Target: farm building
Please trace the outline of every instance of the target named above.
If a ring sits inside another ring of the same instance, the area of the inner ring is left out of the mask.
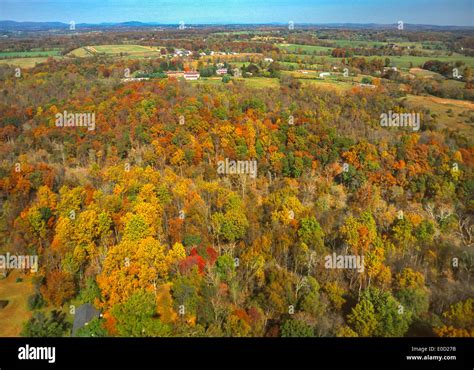
[[[198,80],[200,77],[200,73],[196,71],[189,71],[184,73],[184,78],[187,80]]]
[[[166,74],[168,78],[172,77],[177,78],[182,77],[184,76],[184,72],[182,71],[167,71]]]
[[[242,76],[241,70],[238,68],[234,68],[233,71],[233,75],[238,78]]]
[[[125,82],[135,82],[140,81],[149,80],[149,78],[143,77],[139,78],[125,78],[120,81]]]

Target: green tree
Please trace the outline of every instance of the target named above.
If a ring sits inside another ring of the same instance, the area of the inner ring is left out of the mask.
[[[306,287],[302,290],[301,297],[302,295],[300,306],[302,310],[310,314],[315,318],[322,316],[324,310],[324,306],[321,301],[320,292],[320,288],[319,284],[315,278],[311,277],[307,277]]]
[[[301,220],[300,227],[298,231],[298,235],[301,241],[312,248],[314,250],[320,253],[324,253],[324,239],[325,235],[323,230],[320,225],[315,218],[316,217],[311,216],[311,217],[304,218]]]
[[[212,224],[217,233],[217,235],[227,241],[232,242],[242,238],[245,234],[249,225],[247,218],[244,213],[240,210],[235,210],[233,209],[228,211],[224,214],[220,212],[216,213],[212,215]]]
[[[185,276],[181,275],[176,278],[173,284],[172,293],[176,311],[179,312],[180,308],[184,308],[184,317],[190,317],[195,316],[201,301],[199,293],[202,279],[196,266],[193,271]]]
[[[59,311],[53,310],[48,317],[42,312],[34,312],[32,317],[24,326],[21,335],[25,337],[62,337],[65,333],[70,327],[69,323],[65,321],[65,314]]]
[[[423,313],[427,312],[429,308],[429,295],[426,289],[416,288],[410,289],[402,289],[398,291],[395,295],[398,300],[403,307],[411,311],[413,315],[418,316]]]
[[[216,269],[219,276],[222,280],[228,282],[232,280],[235,275],[235,264],[233,259],[230,255],[226,254],[227,255],[220,256],[217,258],[216,263]]]
[[[108,335],[107,330],[103,327],[102,322],[103,324],[102,319],[95,317],[85,326],[77,330],[76,335],[78,337],[107,337]]]
[[[314,337],[314,329],[310,326],[300,320],[294,319],[287,319],[281,327],[281,337]]]
[[[157,310],[155,296],[153,293],[140,290],[131,295],[126,302],[117,304],[112,308],[111,312],[116,320],[116,329],[120,336],[131,337],[161,337],[170,335],[170,327],[162,323],[157,314]]]
[[[97,284],[96,280],[92,277],[88,277],[86,280],[86,284],[84,288],[80,291],[79,298],[78,296],[80,304],[89,303],[93,303],[96,299],[100,299],[101,295],[101,293],[100,289]]]
[[[373,336],[377,327],[377,320],[375,314],[375,310],[373,304],[367,300],[363,300],[354,307],[348,317],[348,321],[356,333],[360,336],[364,337]]]
[[[407,308],[402,305],[388,292],[373,288],[364,291],[361,297],[361,301],[356,306],[348,317],[348,322],[353,325],[354,330],[361,336],[394,337],[402,337],[408,329],[411,322],[412,314]]]

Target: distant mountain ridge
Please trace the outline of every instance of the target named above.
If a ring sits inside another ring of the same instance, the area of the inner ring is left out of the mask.
[[[70,27],[70,23],[56,22],[20,22],[8,20],[0,20],[0,32],[12,32],[53,31],[59,31],[63,30],[68,31]],[[75,24],[75,30],[78,31],[108,29],[119,29],[140,28],[161,27],[166,28],[175,27],[179,24],[168,24],[153,22],[127,21],[127,22],[90,23],[79,23]],[[312,23],[296,23],[295,28],[300,27],[304,28],[309,27],[361,29],[394,29],[398,24],[381,24],[369,23],[365,24],[351,23],[328,23],[324,24]],[[287,24],[275,22],[275,23],[252,24],[230,23],[191,24],[187,27],[229,27],[236,28],[243,27],[284,26]],[[405,23],[405,29],[410,30],[474,30],[474,27],[466,26],[447,26],[431,25],[409,24]]]

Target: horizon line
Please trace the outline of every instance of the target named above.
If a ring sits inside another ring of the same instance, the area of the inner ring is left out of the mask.
[[[136,23],[151,26],[179,26],[181,23],[169,23],[149,21],[140,21],[130,20],[128,21],[114,21],[97,23],[93,22],[85,22],[75,23],[75,27],[82,25],[98,26],[105,25],[120,25],[130,23]],[[279,25],[281,26],[290,24],[287,22],[281,22],[276,21],[272,22],[257,23],[253,22],[220,22],[198,23],[183,23],[187,26],[236,26],[243,25],[241,26],[252,25],[262,26],[269,25]],[[390,26],[397,25],[397,23],[380,23],[370,22],[366,23],[346,22],[329,22],[325,23],[315,22],[294,22],[295,27],[299,26],[322,26],[345,25],[353,25],[362,26],[366,25],[379,26]],[[425,23],[412,23],[404,22],[404,25],[419,26],[449,27],[470,28],[474,29],[474,25],[433,24]],[[53,20],[49,21],[21,21],[9,19],[2,19],[0,22],[5,22],[24,23],[37,24],[58,23],[66,25],[70,25],[70,22],[58,21]]]

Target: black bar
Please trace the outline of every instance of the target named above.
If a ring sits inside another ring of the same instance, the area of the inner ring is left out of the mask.
[[[67,368],[127,368],[136,369],[149,367],[158,368],[260,368],[365,369],[473,369],[474,340],[470,338],[148,338],[7,338],[0,338],[0,369],[17,368],[44,368],[48,369]],[[19,360],[19,348],[27,345],[31,347],[55,347],[55,363],[50,363],[46,360]],[[456,360],[439,360],[427,359],[408,360],[406,356],[456,356]],[[427,348],[423,354],[412,347]]]

